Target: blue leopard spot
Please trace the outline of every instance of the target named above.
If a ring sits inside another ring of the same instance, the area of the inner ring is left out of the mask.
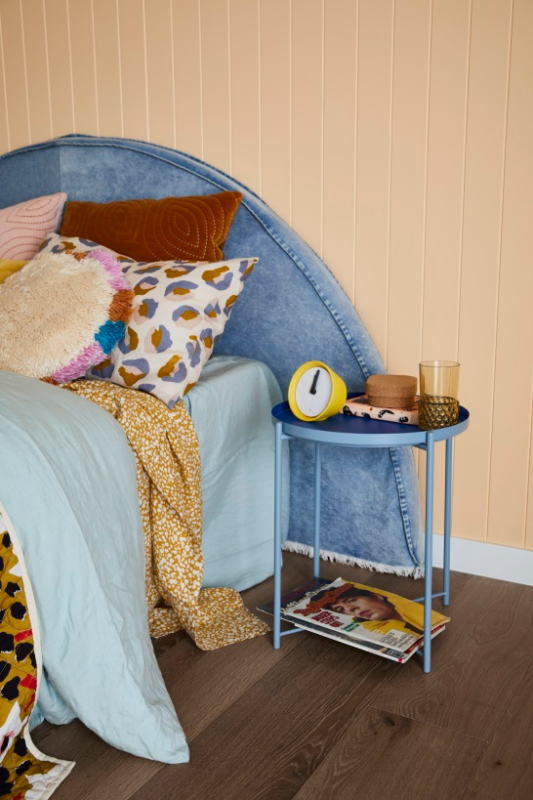
[[[97,376],[103,379],[108,379],[112,376],[114,369],[114,364],[113,359],[109,358],[92,368],[91,372]]]
[[[165,375],[161,377],[161,380],[165,382],[179,383],[183,382],[186,378],[188,373],[187,367],[184,361],[180,361],[176,369],[170,374]]]
[[[135,295],[137,296],[146,294],[152,291],[159,284],[159,280],[153,277],[145,277],[135,285],[134,290]]]
[[[205,280],[206,283],[219,291],[224,291],[229,288],[233,279],[233,275],[230,271],[218,279],[212,280]]]
[[[154,266],[150,265],[144,267],[140,269],[133,270],[133,274],[138,274],[143,275],[152,274],[159,271],[161,268],[158,266]]]
[[[220,306],[218,302],[214,303],[215,304],[209,303],[204,309],[204,315],[212,319],[214,319],[220,315],[221,311]]]
[[[140,358],[142,359],[135,359],[125,360],[119,369],[118,372],[127,387],[132,387],[140,380],[146,377],[150,370],[148,360]]]
[[[209,350],[211,350],[214,344],[213,339],[213,333],[210,327],[202,330],[199,337],[201,342],[203,342],[204,346]]]
[[[166,297],[171,294],[179,297],[190,293],[194,289],[198,288],[197,284],[191,281],[183,280],[179,280],[171,283],[166,287],[164,295]]]
[[[196,339],[187,342],[186,347],[188,353],[190,366],[194,368],[200,363],[201,357],[201,347],[200,342]]]
[[[200,315],[198,310],[192,306],[185,305],[179,307],[173,312],[172,317],[173,321],[186,326],[188,324],[194,323]]]
[[[255,261],[250,262],[249,260],[242,260],[239,267],[239,271],[241,274],[241,282],[245,282],[253,270],[257,262]]]
[[[125,355],[137,349],[139,343],[139,339],[138,335],[135,330],[128,326],[126,330],[124,338],[118,342],[118,347],[121,352]]]
[[[149,298],[145,298],[140,304],[137,310],[138,315],[147,319],[152,319],[157,311],[158,305],[157,301]]]
[[[152,352],[161,353],[165,352],[168,348],[172,346],[173,342],[169,332],[163,324],[159,326],[151,329],[145,337],[145,349]]]

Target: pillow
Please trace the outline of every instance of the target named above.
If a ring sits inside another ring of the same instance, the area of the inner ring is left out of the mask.
[[[41,253],[20,270],[9,277],[0,287],[0,369],[61,383],[83,376],[89,368],[101,362],[123,337],[131,312],[133,293],[123,275],[119,262],[107,251],[95,249],[88,253],[75,256],[68,254]]]
[[[22,268],[27,262],[26,260],[17,260],[0,258],[0,284],[4,282],[8,277]]]
[[[49,232],[58,230],[67,195],[62,192],[40,197],[17,204],[0,210],[0,258],[19,259],[30,259],[36,254],[43,239]]]
[[[204,364],[211,355],[215,341],[223,332],[235,302],[255,264],[257,258],[242,258],[214,263],[193,263],[176,260],[163,262],[139,263],[118,255],[123,273],[134,293],[132,316],[124,338],[105,360],[88,371],[87,376],[152,393],[172,408],[197,382]],[[43,245],[43,251],[55,253],[92,254],[100,246],[86,240],[62,237],[54,233]]]
[[[89,239],[137,261],[152,261],[181,259],[189,261],[204,261],[215,262],[224,258],[222,248],[242,198],[242,193],[229,191],[214,195],[191,197],[169,197],[162,199],[138,199],[108,203],[72,202],[67,204],[61,236]]]

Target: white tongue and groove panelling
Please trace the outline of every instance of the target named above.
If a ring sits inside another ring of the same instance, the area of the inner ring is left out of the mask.
[[[461,399],[472,411],[472,424],[455,449],[453,536],[533,551],[533,475],[531,446],[533,347],[532,191],[533,181],[533,3],[529,0],[109,0],[0,0],[0,152],[71,132],[139,138],[181,149],[220,167],[253,188],[319,252],[350,295],[392,372],[415,374],[421,358],[458,359],[461,363]],[[442,529],[443,456],[437,460],[437,528]],[[424,460],[420,457],[422,489]]]

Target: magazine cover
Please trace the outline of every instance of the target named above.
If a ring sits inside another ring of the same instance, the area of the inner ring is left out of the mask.
[[[283,611],[283,616],[295,624],[308,622],[319,626],[332,634],[340,633],[354,640],[371,642],[404,653],[422,640],[424,609],[423,604],[417,603],[390,592],[339,579],[307,594],[301,599],[287,605]],[[432,610],[432,630],[447,623],[449,618]]]
[[[318,590],[330,584],[330,580],[319,578],[314,578],[307,583],[297,587],[281,598],[281,612],[282,618],[287,607],[293,605],[307,596],[311,596]],[[271,615],[274,613],[274,606],[273,601],[257,606],[257,609]]]

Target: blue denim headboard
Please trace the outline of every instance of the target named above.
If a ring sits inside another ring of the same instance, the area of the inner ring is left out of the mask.
[[[385,368],[373,342],[339,283],[313,250],[252,191],[214,167],[176,150],[139,141],[74,135],[30,146],[0,157],[0,207],[6,207],[26,199],[59,191],[67,192],[69,199],[105,202],[122,199],[208,194],[224,190],[240,190],[244,196],[224,249],[227,257],[259,256],[259,263],[248,281],[216,350],[263,360],[273,370],[285,395],[293,372],[305,360],[323,360],[344,378],[350,391],[362,391],[367,377]],[[408,449],[373,451],[329,448],[324,454],[323,549],[343,554],[354,560],[385,566],[407,573],[416,572],[420,562],[420,531],[417,481],[413,457]],[[291,519],[289,539],[304,545],[312,543],[312,449],[301,442],[291,447]]]

